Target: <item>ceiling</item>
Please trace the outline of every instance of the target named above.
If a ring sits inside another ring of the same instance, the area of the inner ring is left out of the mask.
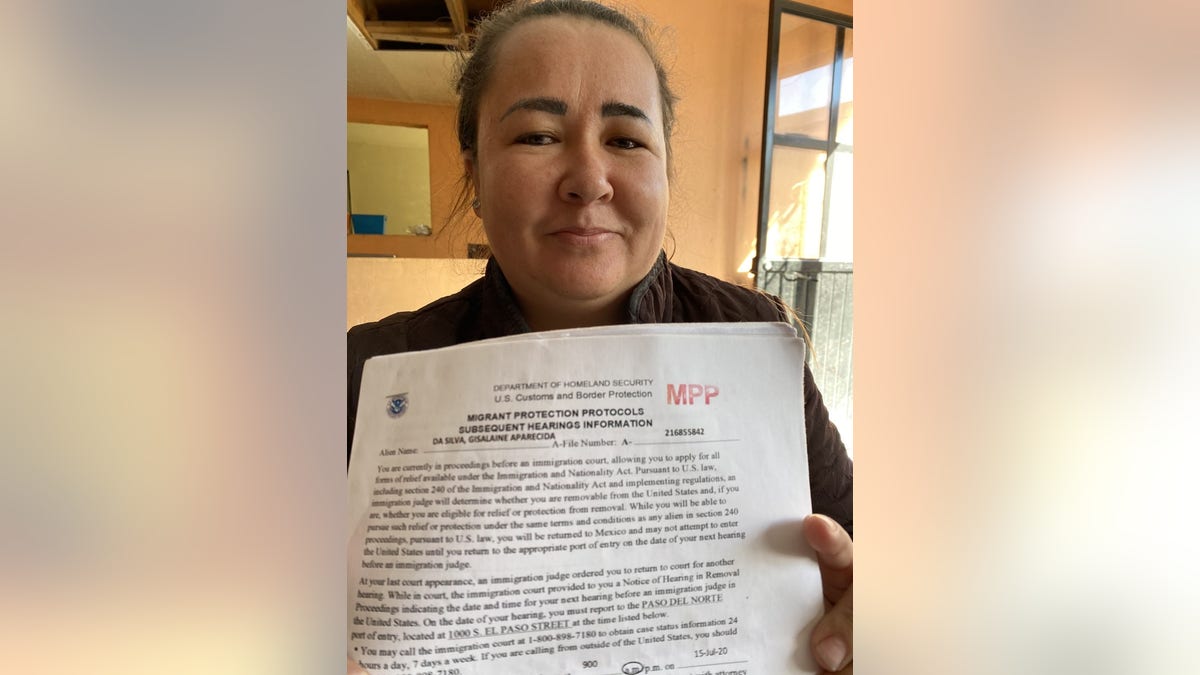
[[[451,84],[457,62],[454,47],[467,44],[473,25],[485,14],[493,10],[502,0],[347,0],[347,92],[349,96],[443,105],[453,105],[457,99]]]

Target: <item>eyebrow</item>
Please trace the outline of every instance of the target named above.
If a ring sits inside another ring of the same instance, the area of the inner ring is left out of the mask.
[[[547,97],[538,97],[534,98],[528,98],[519,100],[513,104],[501,115],[500,120],[504,119],[512,113],[518,110],[526,110],[539,111],[557,115],[565,115],[567,111],[567,106],[565,102],[561,100]]]
[[[519,100],[513,104],[501,115],[500,120],[519,110],[527,110],[543,112],[562,116],[566,115],[568,107],[564,101],[549,97],[533,97]],[[649,117],[644,111],[637,107],[629,104],[609,101],[601,105],[601,116],[606,117],[628,116],[649,123]]]
[[[637,107],[629,104],[617,102],[607,102],[601,106],[601,113],[603,117],[626,116],[632,117],[640,120],[649,123],[650,119],[644,111]]]

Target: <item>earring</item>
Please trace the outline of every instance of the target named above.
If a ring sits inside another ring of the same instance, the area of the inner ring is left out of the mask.
[[[481,204],[480,205],[480,200],[476,197],[472,202],[471,206],[473,210],[477,210],[480,208]]]

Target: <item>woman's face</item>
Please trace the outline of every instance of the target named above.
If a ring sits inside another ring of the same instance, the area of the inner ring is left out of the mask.
[[[617,29],[589,20],[556,17],[534,19],[514,29],[498,46],[489,81],[480,102],[476,153],[466,155],[492,251],[524,308],[567,312],[614,310],[652,267],[663,242],[668,203],[666,150],[657,77],[649,56],[633,37]]]

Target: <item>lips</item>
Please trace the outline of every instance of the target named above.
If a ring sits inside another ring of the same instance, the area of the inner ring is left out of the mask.
[[[581,227],[569,227],[552,232],[550,236],[562,242],[575,245],[590,245],[599,244],[620,236],[618,233],[601,228]]]

